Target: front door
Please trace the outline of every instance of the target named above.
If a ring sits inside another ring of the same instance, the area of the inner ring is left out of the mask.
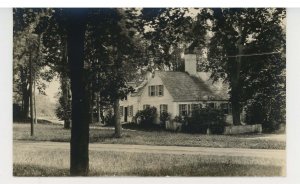
[[[127,122],[128,108],[129,107],[124,107],[124,122]]]

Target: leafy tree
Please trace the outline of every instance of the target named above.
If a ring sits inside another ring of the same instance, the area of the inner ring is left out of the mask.
[[[37,26],[43,17],[47,16],[47,12],[42,9],[14,9],[14,56],[13,54],[14,62],[13,64],[14,68],[14,87],[16,92],[21,96],[23,113],[22,117],[26,120],[28,115],[29,109],[30,106],[31,131],[31,135],[34,135],[33,128],[34,114],[33,110],[35,109],[35,91],[36,83],[38,88],[40,93],[44,93],[45,85],[44,83],[41,83],[39,79],[45,79],[46,74],[42,69],[45,63],[40,62],[41,58],[40,50],[42,46],[40,40],[41,36],[37,29]],[[36,122],[36,115],[35,120]]]
[[[65,23],[66,21],[62,9],[51,9],[51,16],[48,18],[43,20],[40,27],[43,32],[43,41],[44,47],[42,51],[44,57],[44,61],[51,70],[51,71],[59,76],[60,80],[61,87],[61,91],[59,99],[59,104],[56,111],[57,116],[64,121],[64,128],[70,128],[71,118],[70,112],[71,110],[71,103],[70,80],[70,71],[68,66],[67,45],[67,36]]]
[[[53,16],[55,17],[59,27],[65,27],[66,31],[68,54],[68,60],[70,71],[72,98],[72,118],[71,141],[71,175],[88,175],[88,141],[89,133],[88,128],[91,121],[93,105],[92,97],[94,92],[101,92],[101,98],[114,103],[115,115],[118,119],[118,101],[126,96],[131,90],[126,84],[128,76],[126,72],[136,69],[136,61],[131,54],[134,49],[134,42],[132,42],[130,30],[126,29],[123,17],[126,16],[122,10],[116,9],[65,9],[55,10]],[[120,136],[121,132],[119,120],[116,118],[116,136]]]
[[[69,129],[71,124],[71,96],[69,86],[70,86],[69,81],[66,81],[61,79],[61,90],[58,102],[59,103],[55,111],[58,118],[64,121],[64,127],[65,129]]]
[[[96,92],[100,94],[102,100],[106,101],[109,104],[113,104],[115,121],[115,137],[121,137],[121,127],[119,113],[118,114],[119,106],[119,100],[126,98],[127,94],[133,91],[132,87],[127,86],[127,82],[134,78],[141,62],[137,59],[141,56],[138,51],[139,47],[135,37],[136,31],[133,25],[135,23],[127,19],[136,11],[133,9],[129,9],[125,10],[121,9],[91,9],[90,14],[91,18],[88,23],[87,36],[86,53],[88,53],[85,58],[88,63],[91,84],[90,84],[92,93]]]
[[[147,52],[154,66],[162,70],[183,70],[183,63],[181,60],[181,53],[184,52],[184,48],[190,43],[193,38],[191,36],[191,32],[193,25],[194,19],[188,14],[190,13],[188,8],[145,8],[141,10],[141,15],[140,31],[144,37],[148,41],[146,42],[148,52]],[[201,25],[198,29],[202,29]]]
[[[273,101],[277,98],[282,99],[284,82],[283,72],[285,67],[285,55],[277,52],[285,53],[285,36],[282,25],[282,21],[285,17],[285,9],[259,9],[245,8],[243,9],[212,9],[210,21],[212,22],[212,37],[210,41],[208,57],[209,61],[203,65],[206,70],[212,71],[212,77],[215,81],[221,78],[228,82],[230,86],[230,95],[232,106],[233,120],[233,124],[240,125],[240,114],[242,105],[260,104],[259,106],[263,109],[267,108],[271,103],[262,103],[261,98],[270,99],[266,101]]]

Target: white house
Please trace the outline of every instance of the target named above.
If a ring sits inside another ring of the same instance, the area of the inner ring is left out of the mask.
[[[120,102],[120,114],[121,122],[134,122],[134,117],[137,111],[145,109],[146,107],[155,106],[158,112],[158,119],[160,112],[166,111],[171,114],[171,119],[178,115],[182,115],[185,116],[190,114],[193,109],[209,106],[215,108],[220,108],[224,110],[224,112],[230,114],[230,110],[229,106],[227,93],[223,93],[224,95],[219,95],[221,94],[212,89],[208,82],[203,80],[200,73],[197,72],[197,63],[195,54],[185,54],[185,72],[163,71],[157,71],[147,76],[145,82],[137,88],[135,92],[128,95],[127,99]]]

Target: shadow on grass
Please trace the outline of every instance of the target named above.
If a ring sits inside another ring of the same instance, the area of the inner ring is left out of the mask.
[[[54,125],[52,124],[54,123],[48,120],[42,119],[37,119],[37,124]],[[19,119],[13,121],[13,123],[20,124],[30,124],[30,118],[29,118],[27,119],[26,120],[26,121]]]
[[[164,127],[163,127],[160,125],[153,124],[149,125],[144,125],[144,126],[136,124],[137,123],[125,123],[127,124],[123,124],[122,127],[122,128],[132,130],[138,130],[147,132],[160,131],[165,131]]]

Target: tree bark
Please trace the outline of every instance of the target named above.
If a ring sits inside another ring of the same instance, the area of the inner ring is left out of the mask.
[[[120,138],[121,136],[122,127],[121,124],[120,120],[119,105],[119,99],[116,99],[114,103],[114,110],[115,126],[115,137]]]
[[[29,68],[30,72],[29,77],[29,87],[30,103],[30,115],[31,131],[31,136],[35,135],[34,134],[34,124],[33,109],[33,95],[32,88],[33,78],[32,57],[30,52],[29,57]]]
[[[240,106],[240,75],[241,61],[242,47],[241,38],[241,34],[239,39],[237,43],[238,51],[238,55],[235,60],[231,61],[234,62],[232,73],[231,81],[232,87],[231,95],[232,111],[233,125],[241,125],[240,114],[241,113]],[[239,31],[241,32],[240,28],[239,26]]]
[[[68,58],[70,69],[71,88],[72,96],[72,116],[71,141],[70,145],[71,149],[70,155],[71,159],[70,168],[70,174],[73,176],[88,176],[89,166],[89,122],[90,117],[89,114],[89,98],[86,81],[84,74],[84,43],[86,24],[86,10],[84,9],[71,8],[66,10],[68,17],[68,36],[67,40],[68,50]]]

